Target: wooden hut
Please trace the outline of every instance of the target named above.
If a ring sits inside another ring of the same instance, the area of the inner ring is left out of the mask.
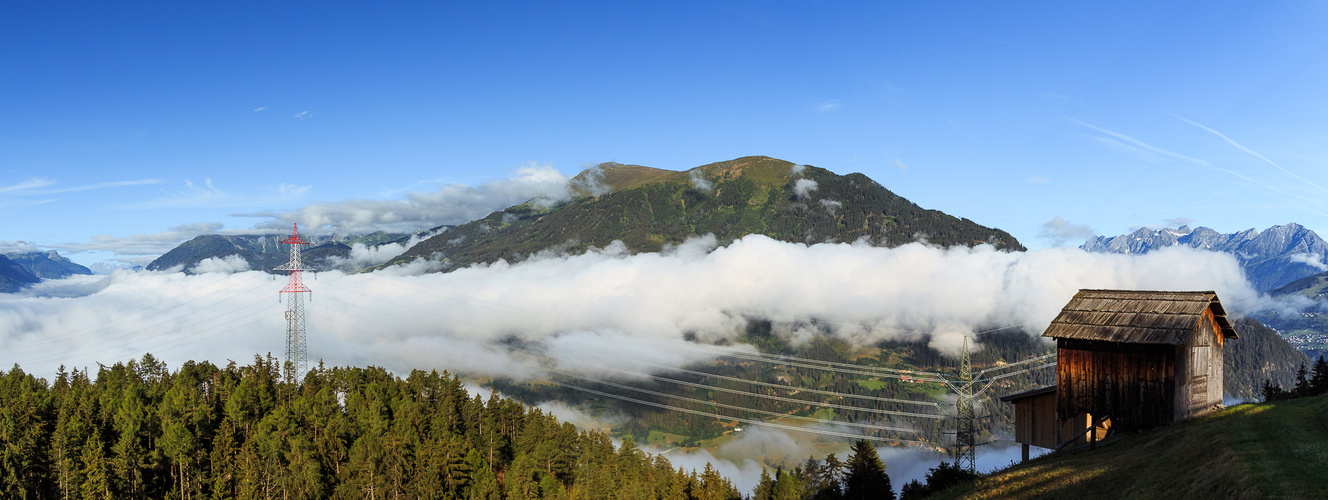
[[[1044,447],[1055,441],[1057,447],[1098,434],[1086,434],[1088,427],[1134,429],[1163,425],[1201,415],[1221,406],[1223,394],[1223,347],[1226,340],[1238,338],[1214,291],[1145,291],[1084,289],[1077,293],[1042,335],[1057,339],[1057,385],[1001,398],[1016,405],[1016,439],[1021,443]]]

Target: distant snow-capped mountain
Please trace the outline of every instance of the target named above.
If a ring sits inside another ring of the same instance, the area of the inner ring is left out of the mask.
[[[1179,245],[1233,254],[1243,266],[1247,278],[1257,290],[1270,290],[1299,279],[1328,270],[1328,244],[1313,231],[1295,223],[1276,225],[1260,232],[1252,228],[1227,235],[1205,227],[1191,229],[1187,226],[1157,230],[1142,228],[1130,234],[1109,237],[1095,236],[1079,248],[1092,252],[1132,254],[1142,254],[1160,248]]]

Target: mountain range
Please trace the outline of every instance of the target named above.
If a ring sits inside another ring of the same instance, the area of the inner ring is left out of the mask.
[[[289,246],[279,243],[290,236],[283,234],[247,235],[230,235],[209,234],[198,236],[183,243],[145,266],[147,270],[161,271],[177,268],[186,273],[193,273],[199,263],[210,258],[221,258],[234,255],[243,258],[248,264],[250,269],[272,272],[271,269],[289,261]],[[319,271],[326,271],[343,267],[351,252],[352,245],[359,243],[369,247],[392,243],[403,243],[409,239],[410,235],[377,232],[366,235],[358,236],[323,235],[300,235],[312,245],[301,253],[303,262]]]
[[[23,267],[39,279],[58,279],[76,275],[89,275],[94,274],[91,270],[60,255],[55,251],[35,251],[33,252],[18,252],[4,254],[11,260]]]
[[[1233,254],[1243,267],[1246,277],[1256,290],[1265,291],[1274,289],[1299,279],[1328,270],[1328,244],[1313,231],[1295,223],[1276,225],[1260,232],[1252,228],[1235,233],[1223,234],[1206,227],[1190,228],[1186,226],[1156,230],[1141,228],[1130,234],[1109,237],[1095,236],[1079,247],[1087,251],[1106,253],[1141,254],[1169,246],[1184,246]]]
[[[806,243],[866,241],[871,244],[892,247],[920,240],[943,246],[989,243],[1001,249],[1022,251],[1024,247],[1009,233],[935,210],[924,209],[857,172],[841,176],[824,169],[761,156],[754,156],[700,166],[686,171],[670,171],[643,166],[606,163],[582,172],[572,180],[573,199],[551,206],[527,203],[508,208],[420,242],[384,266],[418,259],[447,260],[443,270],[506,259],[513,262],[550,249],[573,254],[621,240],[631,252],[654,252],[699,235],[714,234],[722,245],[749,234],[762,234],[782,241]]]
[[[11,293],[19,290],[24,286],[39,282],[42,280],[25,267],[3,255],[0,255],[0,293]]]

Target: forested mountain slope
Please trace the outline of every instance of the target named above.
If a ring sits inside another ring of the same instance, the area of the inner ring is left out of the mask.
[[[1299,351],[1274,331],[1258,321],[1247,317],[1239,317],[1232,323],[1240,338],[1225,343],[1223,357],[1225,394],[1247,400],[1257,400],[1263,383],[1269,381],[1284,388],[1294,386],[1296,369],[1303,363],[1307,364],[1311,361],[1304,353]]]

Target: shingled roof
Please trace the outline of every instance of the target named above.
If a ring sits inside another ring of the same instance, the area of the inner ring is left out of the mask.
[[[1211,309],[1224,338],[1238,338],[1214,291],[1149,291],[1084,289],[1079,291],[1044,332],[1045,337],[1111,341],[1115,342],[1184,345],[1199,322],[1205,309]]]

